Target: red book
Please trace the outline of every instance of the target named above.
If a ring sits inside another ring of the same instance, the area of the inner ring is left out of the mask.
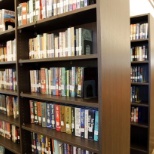
[[[60,105],[56,104],[55,105],[55,115],[56,125],[56,129],[57,131],[61,131],[61,125],[60,112]]]

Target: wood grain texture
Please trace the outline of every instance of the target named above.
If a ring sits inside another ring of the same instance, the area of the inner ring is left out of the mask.
[[[153,94],[154,90],[154,28],[153,30],[154,24],[154,18],[149,14],[148,13],[149,19],[148,17],[149,21],[149,45],[150,57],[149,62],[150,60],[150,69],[149,67],[150,80],[149,95],[150,99],[148,100],[150,100],[149,105],[150,103],[149,118],[149,122],[150,120],[149,126],[150,130],[149,131],[149,154],[151,154],[153,149],[154,149],[154,92]]]
[[[100,120],[100,146],[101,147],[99,154],[130,154],[130,42],[129,35],[130,37],[129,22],[129,0],[122,1],[124,0],[111,1],[113,0],[98,0],[97,3],[97,13],[98,35],[98,45],[99,63],[98,65],[100,86],[99,88],[100,94],[99,92]]]

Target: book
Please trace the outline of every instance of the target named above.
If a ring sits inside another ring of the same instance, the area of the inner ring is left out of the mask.
[[[79,39],[78,37],[79,41],[78,40],[79,44],[79,55],[85,55],[92,54],[93,52],[93,35],[92,30],[83,28],[79,28]]]
[[[61,111],[60,110],[60,106],[61,105],[55,104],[55,115],[56,129],[57,131],[61,131],[61,124],[60,113]]]
[[[88,114],[89,119],[89,123],[87,124],[89,124],[88,131],[88,139],[89,139],[93,140],[94,138],[94,131],[95,117],[95,110],[93,109],[89,109],[89,116]]]
[[[5,154],[5,148],[2,146],[0,146],[0,154]]]
[[[99,131],[99,111],[97,109],[95,112],[95,117],[94,130],[94,141],[98,141]]]
[[[65,114],[65,106],[64,105],[60,105],[60,112],[61,126],[61,132],[66,132],[66,127]]]
[[[7,116],[13,116],[13,97],[11,96],[6,96],[6,108]]]
[[[51,128],[51,119],[52,121],[51,115],[51,111],[50,104],[48,102],[46,106],[47,107],[46,112],[47,110],[47,128]]]
[[[46,108],[47,110],[46,103],[44,101],[42,104],[42,127],[47,127],[47,113]]]
[[[66,129],[66,133],[68,134],[72,134],[72,117],[71,112],[72,114],[71,109],[71,107],[69,106],[65,106],[65,115]]]
[[[4,9],[3,8],[0,12],[0,30],[1,32],[7,30],[11,29],[15,27],[15,12],[10,10]]]

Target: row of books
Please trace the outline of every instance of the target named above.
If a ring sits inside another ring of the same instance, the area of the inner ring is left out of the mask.
[[[7,41],[5,45],[4,44],[0,44],[0,62],[9,61],[15,61],[16,59],[16,39],[12,40]]]
[[[148,117],[148,113],[147,108],[142,107],[138,107],[132,106],[131,109],[131,122],[134,123],[142,123],[147,124],[148,120],[147,121]]]
[[[131,86],[131,102],[136,102],[140,103],[141,101],[139,95],[139,88],[135,86]]]
[[[7,122],[0,120],[0,135],[8,139],[13,141],[14,143],[18,143],[19,145],[20,141],[20,131],[18,127]]]
[[[49,34],[47,33],[39,34],[35,37],[37,38],[30,38],[29,41],[29,58],[32,59],[52,58],[56,57],[60,57],[75,56],[92,54],[93,52],[92,45],[93,47],[93,41],[92,30],[83,28],[79,28],[71,27],[69,28],[67,28],[67,30],[60,32],[56,34],[53,33]]]
[[[131,61],[144,61],[148,60],[148,46],[144,45],[142,46],[136,46],[131,48]]]
[[[9,96],[0,94],[0,113],[6,114],[8,116],[13,116],[14,120],[15,119],[19,117],[19,110],[18,101],[17,97],[13,96]]]
[[[34,123],[42,126],[43,127],[54,129],[57,131],[64,132],[68,134],[69,134],[83,138],[89,139],[91,140],[98,141],[98,115],[98,110],[91,108],[86,108],[75,106],[70,106],[57,104],[52,102],[52,103],[41,102],[39,101],[30,100],[29,102],[30,104],[30,111],[31,123]]]
[[[131,66],[131,81],[134,82],[139,82],[143,83],[144,82],[148,82],[148,69],[146,65],[143,65],[139,66]]]
[[[18,22],[18,26],[19,26],[31,23],[40,20],[61,14],[65,13],[66,12],[72,11],[80,8],[85,7],[91,4],[96,3],[96,1],[94,0],[29,0],[29,1],[21,3],[17,6]]]
[[[15,12],[10,10],[2,9],[0,11],[0,32],[2,32],[6,30],[9,30],[15,27]]]
[[[31,133],[31,144],[32,150],[31,148],[32,153],[37,154],[52,154],[50,153],[55,154],[95,154],[92,152],[90,152],[81,148],[79,148],[75,146],[69,145],[71,144],[64,143],[54,139],[48,137],[43,135],[32,132]]]
[[[133,40],[144,39],[148,39],[148,30],[149,26],[148,28],[148,23],[137,23],[135,24],[131,24],[130,27],[130,39]]]
[[[30,70],[30,78],[31,88],[31,92],[35,92],[43,94],[50,94],[54,96],[61,96],[74,97],[91,98],[96,97],[97,89],[97,68],[95,67],[73,67],[69,68],[61,67],[53,67],[51,68],[40,68],[40,70]]]
[[[17,90],[17,86],[16,73],[15,69],[1,69],[0,72],[0,89],[11,90],[16,91]]]

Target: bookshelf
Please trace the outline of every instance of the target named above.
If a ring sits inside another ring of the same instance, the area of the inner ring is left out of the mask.
[[[134,122],[131,122],[131,154],[151,154],[154,146],[152,138],[153,130],[153,102],[154,100],[152,92],[153,90],[153,48],[154,50],[153,43],[153,29],[152,29],[154,22],[153,17],[149,14],[142,14],[144,15],[135,16],[131,17],[130,20],[131,25],[140,23],[138,24],[148,23],[148,33],[147,37],[143,38],[139,38],[138,39],[137,34],[135,38],[131,40],[131,47],[132,51],[137,50],[134,48],[143,46],[142,47],[146,46],[147,54],[147,58],[145,59],[138,59],[141,55],[134,58],[131,62],[131,67],[134,68],[136,67],[138,70],[138,75],[141,67],[144,71],[144,77],[146,77],[146,80],[140,80],[140,81],[133,78],[132,79],[131,85],[132,89],[131,95],[132,99],[131,104],[131,116],[132,114],[132,110],[137,109],[138,111],[138,120]],[[135,101],[133,97],[133,96],[134,91],[136,96],[137,96]],[[135,93],[134,89],[135,87],[136,91]],[[142,48],[143,50],[142,51],[144,52],[144,48]],[[130,73],[134,74],[133,71]],[[133,55],[135,54],[131,54],[131,56]]]
[[[1,90],[0,93],[16,96],[19,98],[19,106],[20,118],[17,120],[12,120],[4,115],[1,118],[20,127],[20,136],[21,138],[20,145],[13,144],[12,142],[7,145],[5,139],[0,140],[0,145],[4,146],[7,149],[15,153],[31,153],[31,132],[42,134],[51,138],[56,139],[62,142],[73,145],[88,151],[99,154],[130,154],[130,100],[130,77],[129,79],[130,71],[130,61],[129,50],[130,46],[129,35],[129,0],[125,1],[117,0],[116,2],[109,0],[96,0],[96,3],[79,9],[56,15],[48,18],[23,25],[18,26],[18,12],[17,8],[21,2],[22,3],[27,1],[21,0],[12,0],[10,5],[10,0],[0,1],[0,6],[6,8],[15,10],[16,14],[16,26],[14,29],[0,33],[0,40],[6,40],[16,37],[17,60],[10,62],[2,62],[0,67],[7,67],[16,68],[17,74],[17,92],[10,92],[5,90]],[[31,124],[30,109],[29,100],[35,100],[49,103],[50,102],[72,106],[73,105],[97,109],[99,112],[99,141],[97,142],[53,130],[48,128],[44,128],[35,124]],[[98,94],[97,98],[91,99],[76,98],[56,96],[45,94],[31,93],[30,74],[30,70],[53,67],[63,67],[69,67],[75,66],[82,67],[97,67],[98,73],[98,86],[97,88]],[[65,30],[70,27],[91,29],[93,32],[93,54],[87,55],[63,57],[46,58],[38,59],[29,59],[29,39],[37,36],[37,34],[48,33],[57,33]]]

